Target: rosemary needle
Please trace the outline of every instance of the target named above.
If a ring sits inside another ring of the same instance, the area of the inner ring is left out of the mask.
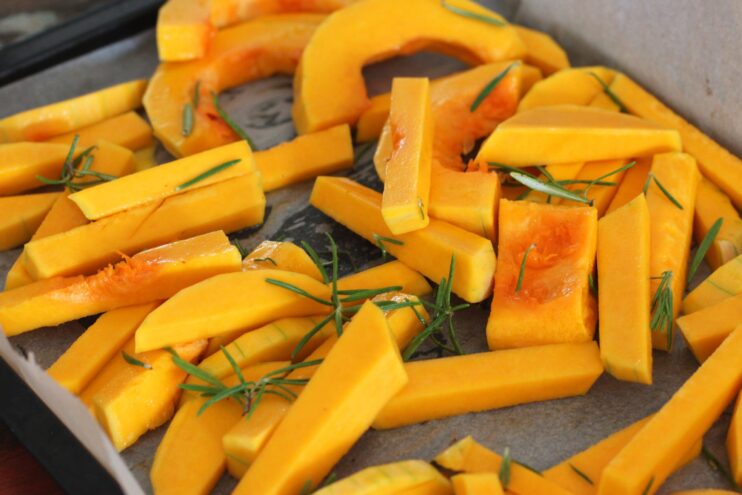
[[[382,236],[373,232],[373,237],[377,246],[380,250],[382,254],[382,259],[385,260],[387,259],[389,253],[385,245],[387,243],[395,245],[400,246],[404,245],[404,242],[397,239]]]
[[[496,75],[483,89],[478,95],[472,103],[470,107],[470,112],[474,112],[489,95],[499,84],[507,75],[513,66],[519,63],[514,61],[513,63],[509,64],[506,68]]]
[[[246,141],[252,150],[256,150],[254,143],[246,131],[239,126],[227,113],[220,105],[219,94],[212,92],[213,103],[219,115],[224,121],[241,139]]]
[[[658,277],[651,278],[661,280],[652,299],[651,305],[652,317],[650,323],[650,327],[652,331],[664,331],[667,335],[668,350],[672,344],[672,336],[674,308],[672,285],[673,271],[665,271]]]
[[[527,258],[531,250],[536,247],[536,243],[531,243],[526,249],[523,256],[520,267],[519,274],[516,285],[515,290],[516,293],[520,291],[521,289],[525,273],[526,264],[527,262]]]
[[[642,495],[648,495],[654,482],[654,476],[652,476],[649,481],[642,493]]]
[[[502,27],[507,25],[507,23],[497,18],[490,16],[484,15],[456,6],[450,4],[445,0],[441,0],[442,7],[456,14],[476,20]]]
[[[274,266],[278,266],[278,264],[273,258],[267,257],[263,257],[265,258],[256,258],[252,259],[252,261],[257,262],[268,262],[274,265]]]
[[[508,488],[511,476],[511,462],[510,451],[509,447],[506,447],[503,453],[501,464],[498,474],[500,481],[504,490]]]
[[[152,369],[152,365],[144,362],[132,356],[124,351],[122,351],[122,357],[124,361],[131,365],[140,367],[146,369]]]
[[[718,234],[723,224],[723,218],[719,217],[709,230],[700,244],[690,265],[687,277],[687,282],[690,283],[694,276],[702,261]]]
[[[627,108],[610,87],[599,75],[592,71],[588,73],[598,81],[602,88],[604,93],[614,102],[619,109],[621,113],[629,113]]]
[[[537,179],[525,174],[521,172],[509,172],[510,177],[528,188],[548,195],[562,198],[585,204],[590,204],[590,201],[582,196],[572,191],[566,189],[560,185],[546,182],[542,182]]]
[[[185,189],[218,173],[241,162],[241,159],[234,159],[215,166],[199,175],[177,186],[175,190],[178,191]]]
[[[656,184],[662,193],[677,207],[683,211],[683,206],[661,183],[654,175],[650,172],[644,184],[643,189],[643,193],[646,194],[650,186],[652,181]]]
[[[182,114],[182,136],[187,137],[191,135],[193,129],[194,119],[194,109],[192,104],[193,103],[189,102],[184,104]]]
[[[594,486],[594,483],[590,477],[582,471],[572,464],[570,463],[569,465],[572,470],[581,478],[589,484]]]

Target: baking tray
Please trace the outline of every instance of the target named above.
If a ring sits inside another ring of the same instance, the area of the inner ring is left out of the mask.
[[[679,337],[672,353],[655,353],[654,387],[620,382],[604,374],[587,396],[533,404],[449,418],[392,430],[366,433],[335,469],[340,477],[370,465],[412,458],[429,459],[454,441],[471,434],[483,444],[500,452],[508,445],[515,459],[542,470],[585,448],[617,430],[659,409],[698,366]],[[605,63],[629,73],[697,122],[709,124],[705,129],[724,144],[736,143],[734,138],[742,134],[736,110],[741,107],[734,76],[741,68],[707,56],[678,80],[678,68],[667,62],[667,57],[695,58],[695,54],[677,53],[666,47],[674,42],[672,33],[697,18],[677,14],[691,1],[673,1],[675,15],[659,15],[670,0],[626,4],[599,0],[595,2],[530,0],[522,1],[486,2],[517,21],[549,29],[569,50],[574,64]],[[111,474],[130,493],[138,493],[128,476],[99,442],[91,447],[90,433],[101,434],[87,417],[71,417],[58,405],[63,399],[51,381],[14,357],[10,363],[56,413],[47,413],[19,398],[29,391],[7,380],[0,381],[0,393],[18,400],[0,402],[0,415],[69,493],[96,492]],[[1,88],[2,116],[138,77],[149,77],[157,63],[154,33],[149,30]],[[324,233],[332,233],[341,251],[349,254],[342,267],[347,271],[381,262],[379,250],[307,205],[311,181],[269,194],[265,224],[231,235],[250,249],[264,239],[306,240],[319,249],[326,244]],[[291,78],[277,77],[248,84],[224,94],[222,101],[229,113],[246,128],[260,150],[294,137],[290,114]],[[422,54],[377,64],[365,71],[371,94],[388,91],[391,75],[427,75],[435,77],[464,68],[459,62],[437,54]],[[46,369],[93,320],[89,319],[49,329],[43,329],[12,338],[10,343]],[[718,52],[742,53],[734,19],[742,19],[738,2],[718,0],[709,26],[690,32],[696,40],[704,40],[697,50],[714,41]],[[41,424],[48,429],[58,418],[75,432],[100,462],[100,479],[91,481],[85,489],[82,474],[89,472],[91,463],[61,464],[53,461],[71,441],[70,435],[49,436],[46,446],[36,438]],[[160,428],[147,434],[122,455],[125,466],[148,494],[151,490],[148,475],[154,452],[166,428]],[[664,494],[682,488],[728,487],[725,480],[700,457],[670,478],[659,493]],[[488,312],[487,304],[479,304],[460,315],[458,325],[466,352],[486,351],[484,330]],[[379,190],[380,186],[372,167],[373,148],[363,145],[357,147],[356,166],[350,177]],[[706,436],[706,445],[723,463],[727,460],[723,445],[730,414],[728,410]],[[658,37],[658,51],[646,46],[634,52],[625,51],[645,36]],[[0,253],[0,274],[2,278],[21,250]],[[42,419],[32,427],[18,419],[17,408],[26,408]],[[225,475],[214,493],[229,493],[235,482]],[[676,100],[674,90],[678,85],[695,98]],[[601,22],[605,18],[621,21],[618,26]],[[648,34],[643,27],[652,19],[653,32]],[[657,65],[656,57],[665,57],[665,65]],[[160,151],[161,161],[167,161],[167,153]],[[697,279],[709,274],[705,266]],[[588,38],[600,41],[587,44]]]

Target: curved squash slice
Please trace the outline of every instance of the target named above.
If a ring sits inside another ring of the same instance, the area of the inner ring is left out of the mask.
[[[96,123],[137,108],[141,105],[143,93],[147,84],[147,80],[135,80],[66,100],[19,113],[0,120],[0,142],[43,141]]]
[[[719,218],[723,219],[721,227],[704,259],[714,271],[742,253],[742,219],[728,197],[712,183],[704,178],[699,181],[695,204],[694,227],[694,236],[697,243],[701,243],[713,225]]]
[[[27,195],[0,197],[0,236],[0,251],[11,249],[23,244],[30,239],[49,211],[62,193],[53,192],[49,193]]]
[[[596,96],[602,92],[602,87],[596,77],[601,79],[605,84],[610,84],[615,76],[615,71],[600,66],[585,67],[562,70],[534,84],[530,91],[523,97],[518,107],[519,112],[535,108],[568,104],[586,106],[591,104]]]
[[[343,123],[354,124],[369,104],[362,73],[363,65],[429,48],[454,55],[470,63],[478,64],[518,58],[525,54],[525,47],[512,26],[497,26],[454,13],[437,0],[366,0],[331,14],[318,30],[307,47],[296,74],[293,114],[295,125],[300,133],[311,132]],[[501,20],[497,14],[468,0],[455,0],[456,7]],[[358,36],[359,26],[364,26],[364,36]]]
[[[143,102],[156,136],[170,153],[177,157],[188,155],[220,146],[238,140],[237,136],[220,116],[214,105],[212,95],[247,82],[278,74],[292,74],[307,43],[324,16],[309,14],[289,14],[257,19],[220,31],[214,38],[207,57],[191,62],[161,64],[153,76],[145,94]],[[183,130],[184,105],[193,104],[196,89],[200,90],[198,106],[193,109],[193,125],[191,133],[185,137]]]
[[[210,15],[211,24],[218,28],[222,28],[233,24],[268,15],[308,12],[319,13],[329,13],[349,5],[359,0],[226,0],[211,0]]]
[[[451,483],[432,466],[428,463],[420,460],[408,460],[394,463],[366,468],[346,478],[331,484],[314,492],[317,495],[377,495],[383,493],[391,494],[420,495],[451,495]]]
[[[149,146],[153,146],[152,127],[137,113],[132,111],[120,115],[48,140],[47,142],[52,143],[64,144],[69,147],[73,139],[77,134],[79,149],[84,149],[97,143],[102,140],[127,148],[133,151],[139,150]]]
[[[539,68],[544,75],[549,75],[555,72],[569,68],[570,64],[566,53],[561,46],[556,43],[552,37],[545,33],[532,29],[521,26],[513,26],[521,39],[525,44],[527,52],[525,58],[525,62],[530,65]]]

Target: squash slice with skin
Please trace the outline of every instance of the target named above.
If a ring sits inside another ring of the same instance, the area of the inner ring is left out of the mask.
[[[0,218],[0,251],[11,249],[21,245],[30,239],[61,194],[57,192],[36,194],[0,197],[0,210],[2,214]]]
[[[437,455],[434,460],[436,464],[452,471],[468,473],[480,473],[485,472],[498,473],[502,463],[502,457],[478,443],[471,436],[467,436]],[[533,495],[571,495],[569,491],[550,480],[516,462],[510,462],[510,480],[507,488],[509,493]]]
[[[560,105],[533,109],[521,112],[502,123],[482,145],[476,160],[498,162],[520,167],[543,163],[569,163],[579,161],[597,161],[647,156],[681,149],[680,134],[675,130],[662,127],[658,124],[629,115],[601,109],[571,105]]]
[[[695,205],[694,228],[694,237],[697,244],[701,243],[717,220],[722,219],[721,227],[705,257],[706,261],[714,271],[729,261],[742,254],[742,219],[728,197],[712,183],[704,178],[699,181]]]
[[[581,344],[560,344],[481,353],[405,363],[405,369],[409,377],[409,383],[386,404],[374,421],[373,427],[377,429],[389,429],[445,417],[505,407],[525,403],[585,394],[603,371],[597,346],[593,342]]]
[[[605,67],[596,66],[594,67],[584,67],[561,70],[534,84],[530,91],[524,95],[518,107],[519,112],[535,108],[567,104],[585,106],[590,105],[596,96],[602,92],[602,87],[598,81],[592,74],[594,74],[607,84],[611,83],[615,75],[614,71]]]
[[[260,186],[259,174],[252,173],[168,198],[163,201],[131,209],[70,230],[29,242],[25,248],[24,264],[30,275],[37,280],[56,276],[93,272],[97,269],[121,258],[121,254],[130,255],[149,247],[219,229],[229,233],[262,222],[265,209],[265,197]]]
[[[742,253],[717,269],[687,295],[683,301],[683,312],[687,315],[714,305],[719,303],[729,298],[742,293]]]
[[[740,325],[698,369],[616,456],[603,471],[598,490],[598,495],[631,495],[645,491],[650,494],[655,493],[675,468],[682,457],[707,431],[732,401],[742,386],[742,362],[739,358],[742,353],[742,325]]]
[[[738,398],[730,425],[727,438],[727,451],[730,463],[732,476],[738,485],[742,483],[742,392]]]
[[[74,394],[79,394],[83,389],[95,376],[124,346],[133,336],[140,323],[159,303],[153,302],[140,305],[127,307],[110,311],[103,314],[61,355],[47,371],[60,385]]]
[[[147,80],[134,80],[59,102],[29,110],[0,119],[0,142],[41,141],[74,131],[135,109],[141,105],[142,97],[147,84]]]
[[[70,145],[76,135],[78,138],[78,149],[84,149],[102,140],[136,151],[153,145],[152,128],[144,119],[135,112],[131,111],[123,114],[54,138],[46,142],[52,143]]]
[[[452,476],[451,479],[455,495],[504,495],[503,488],[498,474],[492,473],[466,473]]]
[[[430,48],[454,55],[473,65],[521,58],[526,49],[513,27],[507,25],[494,28],[491,24],[455,13],[437,0],[366,0],[331,14],[321,26],[308,44],[295,76],[293,116],[295,125],[300,133],[312,132],[343,123],[354,124],[369,104],[361,68],[366,64]],[[469,0],[455,0],[455,7],[500,20],[499,15]],[[356,36],[360,26],[365,26],[365,36]],[[391,21],[395,29],[384,29]]]
[[[156,34],[159,59],[164,62],[171,62],[184,61],[201,58],[207,53],[210,42],[216,31],[209,21],[210,15],[210,0],[169,0],[159,9],[156,30]]]
[[[588,277],[593,271],[597,239],[597,216],[595,208],[583,207],[576,208],[520,201],[501,200],[500,209],[499,258],[495,275],[495,287],[487,329],[487,337],[490,350],[570,342],[586,342],[592,340],[597,316],[595,300],[589,289]],[[544,326],[543,321],[549,321],[550,325]]]
[[[742,319],[742,292],[703,309],[677,319],[677,324],[683,336],[694,355],[699,362],[704,362],[730,334]]]
[[[122,307],[166,299],[184,288],[215,275],[240,270],[240,254],[221,231],[207,234],[144,251],[113,266],[109,266],[94,275],[43,280],[0,294],[0,322],[7,335],[11,336],[41,327],[54,325]]]
[[[40,176],[53,179],[58,177],[69,150],[68,146],[61,144],[26,142],[0,144],[0,196],[11,195],[25,192],[45,185],[35,177]]]
[[[643,187],[646,181],[651,168],[652,159],[648,157],[636,159],[636,164],[627,170],[617,187],[606,213],[607,214],[625,205],[634,199],[643,192]]]
[[[156,136],[170,153],[177,157],[186,156],[237,141],[239,137],[220,116],[214,104],[212,93],[218,93],[245,83],[277,74],[292,74],[307,43],[324,16],[313,14],[288,14],[255,19],[220,31],[213,39],[208,55],[201,59],[183,63],[166,63],[160,65],[151,79],[143,100],[144,105]],[[191,133],[185,137],[183,130],[183,109],[186,104],[193,105],[193,124]],[[196,89],[199,93],[197,108],[193,103]]]
[[[666,127],[676,129],[682,138],[683,150],[690,155],[694,156],[703,175],[725,192],[738,209],[742,208],[742,160],[731,153],[683,119],[660,101],[624,74],[618,74],[609,88],[618,97],[631,113]]]
[[[293,272],[302,273],[311,277],[319,281],[323,281],[321,273],[311,258],[304,249],[290,242],[264,241],[247,255],[243,261],[243,270],[270,269],[276,269]]]
[[[682,153],[667,153],[654,156],[650,173],[681,205],[682,209],[678,208],[662,191],[654,179],[647,189],[646,197],[650,215],[650,241],[651,245],[650,258],[651,292],[653,297],[661,281],[658,277],[667,271],[672,272],[671,284],[673,309],[671,318],[676,318],[680,310],[682,298],[685,291],[687,270],[693,227],[693,212],[699,175],[695,159],[689,155]],[[653,345],[655,349],[668,350],[673,346],[674,330],[664,327],[653,329]]]
[[[359,0],[229,0],[211,0],[210,13],[210,21],[215,27],[222,28],[237,23],[264,16],[271,15],[302,12],[329,13],[349,5]]]
[[[424,229],[397,236],[402,245],[388,242],[383,243],[386,250],[411,268],[418,271],[430,279],[437,280],[447,276],[452,256],[456,259],[456,268],[453,281],[453,292],[466,301],[477,302],[484,300],[492,290],[492,281],[495,265],[495,256],[492,244],[489,240],[442,221],[431,219],[430,224]],[[388,238],[392,236],[385,224],[381,212],[381,194],[345,178],[319,177],[315,182],[310,200],[311,204],[335,220],[349,228],[370,242],[379,243],[379,236]]]
[[[540,69],[544,75],[549,75],[555,72],[569,68],[570,64],[566,52],[556,43],[552,37],[545,33],[522,26],[513,26],[526,47],[525,63]]]
[[[333,483],[314,492],[318,495],[369,495],[388,494],[451,495],[451,483],[432,466],[427,462],[420,460],[408,460],[404,461],[366,468],[348,477]]]

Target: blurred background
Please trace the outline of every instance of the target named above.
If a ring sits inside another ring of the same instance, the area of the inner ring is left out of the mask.
[[[112,0],[3,0],[0,4],[0,47],[4,46],[48,28],[87,10],[92,7],[110,2]]]

